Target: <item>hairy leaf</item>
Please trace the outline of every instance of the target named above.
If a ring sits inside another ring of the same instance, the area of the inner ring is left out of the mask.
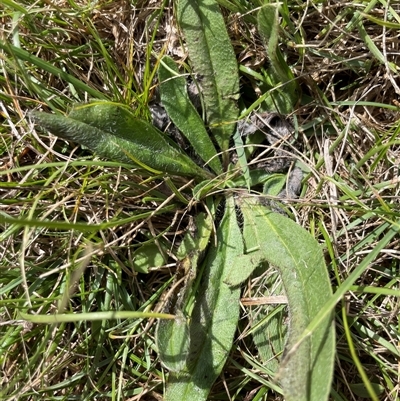
[[[244,145],[243,139],[238,129],[236,129],[233,135],[233,139],[235,146],[236,152],[238,159],[238,165],[241,169],[242,176],[246,184],[248,190],[250,190],[251,184],[251,180],[250,169],[248,165],[246,154],[246,149]]]
[[[165,257],[166,251],[163,256],[159,249],[160,244],[152,243],[146,243],[138,248],[133,254],[134,268],[136,272],[145,273],[149,273],[149,268],[154,267],[160,267],[166,263]]]
[[[89,148],[100,156],[125,163],[141,166],[154,173],[164,172],[177,175],[205,178],[209,178],[210,174],[198,166],[184,153],[176,147],[171,146],[160,132],[150,124],[134,117],[130,111],[122,105],[109,102],[97,102],[89,104],[78,106],[66,117],[59,115],[35,112],[32,115],[36,123],[56,135],[68,140],[74,141]]]
[[[287,331],[288,325],[284,322],[287,317],[286,308],[286,304],[273,305],[275,304],[267,305],[262,306],[261,312],[258,308],[250,308],[249,315],[252,322],[253,340],[257,348],[259,356],[265,367],[274,375],[278,372],[280,359],[285,346],[287,335]],[[280,296],[285,295],[279,273],[276,269],[269,269],[269,273],[262,282],[256,286],[258,297],[260,287],[264,288],[263,295],[266,297]],[[265,262],[260,270],[264,273],[267,264]],[[255,272],[258,276],[259,269]]]
[[[173,293],[168,300],[163,312],[174,314],[177,318],[173,321],[161,320],[158,322],[156,340],[160,358],[164,365],[168,370],[178,372],[186,369],[186,362],[189,352],[189,327],[187,319],[189,298],[194,295],[193,283],[197,273],[198,266],[202,260],[204,252],[207,247],[212,231],[212,222],[210,216],[200,213],[197,217],[196,222],[190,226],[178,250],[177,255],[178,259],[177,266],[178,270],[173,285]]]
[[[217,231],[217,245],[211,247],[207,255],[201,283],[191,319],[189,331],[190,341],[189,352],[185,370],[170,374],[165,397],[165,401],[202,401],[206,400],[212,385],[220,373],[231,349],[239,315],[239,304],[240,290],[229,286],[224,282],[231,268],[236,257],[243,252],[243,244],[240,230],[236,220],[235,208],[232,198],[227,198],[225,214]]]
[[[281,362],[280,373],[280,379],[287,401],[322,401],[327,399],[329,394],[334,360],[334,335],[331,312],[310,335],[298,344],[299,339],[310,322],[320,309],[330,297],[332,293],[321,248],[312,236],[300,226],[283,215],[272,212],[251,197],[240,199],[241,209],[244,217],[245,225],[252,226],[252,236],[244,236],[247,254],[266,261],[279,268],[289,305],[290,317],[289,337],[285,355]],[[254,246],[256,241],[260,246]]]
[[[236,58],[218,5],[214,0],[179,0],[177,8],[178,21],[185,37],[194,71],[198,76],[198,83],[201,89],[208,122],[221,151],[226,152],[229,147],[229,139],[234,129],[238,113],[236,102],[239,94],[239,82]],[[228,155],[223,153],[224,164],[225,168],[228,161]]]
[[[180,76],[175,62],[169,56],[164,56],[161,61],[159,69],[160,93],[162,103],[171,119],[175,125],[189,141],[193,148],[197,153],[210,167],[216,174],[222,174],[222,167],[215,148],[204,125],[204,123],[190,99],[187,90],[187,83],[185,77]]]

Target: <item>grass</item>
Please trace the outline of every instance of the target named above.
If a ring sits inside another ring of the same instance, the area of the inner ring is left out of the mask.
[[[131,319],[83,320],[75,323],[37,324],[21,319],[20,312],[51,314],[60,311],[92,314],[107,311],[158,311],[173,276],[175,244],[190,219],[188,210],[169,206],[165,179],[145,180],[139,172],[114,162],[97,160],[90,152],[36,130],[30,122],[28,112],[34,109],[68,111],[74,103],[97,97],[126,103],[146,118],[148,102],[154,98],[157,83],[154,78],[158,57],[165,52],[184,62],[185,58],[169,1],[34,2],[1,2],[0,100],[2,124],[0,128],[0,224],[0,398],[5,400],[124,399],[161,400],[165,375],[154,346],[154,319]],[[400,288],[399,203],[399,68],[398,29],[400,25],[400,5],[383,2],[287,2],[282,5],[281,49],[302,89],[301,102],[293,112],[301,151],[297,155],[309,173],[300,200],[290,205],[294,218],[324,244],[336,305],[337,353],[331,400],[350,401],[366,398],[389,401],[399,400],[400,329],[398,320]],[[259,363],[248,325],[260,306],[243,306],[243,319],[234,348],[223,373],[213,388],[210,399],[253,400],[282,400],[268,368]],[[267,54],[254,28],[254,12],[261,2],[221,1],[240,67],[243,98],[249,107],[265,91]],[[139,270],[137,259],[145,243],[153,243],[165,253],[165,260],[145,272]],[[256,277],[243,290],[243,298],[255,296]]]

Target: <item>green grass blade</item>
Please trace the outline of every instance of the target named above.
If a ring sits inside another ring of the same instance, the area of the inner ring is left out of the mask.
[[[31,315],[26,313],[20,312],[20,317],[27,321],[38,324],[53,324],[69,322],[90,321],[115,320],[116,319],[140,319],[149,318],[170,319],[174,319],[175,316],[168,314],[146,312],[124,311],[106,311],[104,312],[85,313],[69,314],[38,315]]]
[[[162,103],[171,119],[176,126],[188,140],[197,153],[210,167],[216,174],[222,174],[222,167],[215,148],[200,116],[190,100],[187,91],[187,83],[185,77],[180,76],[175,62],[169,56],[164,56],[160,64],[159,70],[160,92]]]
[[[390,29],[400,29],[400,23],[390,22],[392,21],[386,21],[382,19],[374,17],[374,16],[363,12],[359,12],[359,13],[362,17],[367,19],[378,25],[383,26]]]
[[[388,62],[386,58],[378,48],[371,37],[368,34],[364,26],[364,25],[360,19],[357,23],[357,25],[360,36],[363,40],[370,51],[377,60],[384,65],[387,65],[393,73],[397,74],[398,72],[398,68],[395,63],[389,62]]]
[[[92,96],[96,98],[102,99],[106,99],[106,96],[102,93],[92,88],[73,76],[60,69],[49,63],[39,58],[24,50],[5,42],[0,41],[0,48],[16,59],[28,62],[39,68],[60,78],[74,86],[76,90],[80,90],[87,93]]]
[[[184,34],[195,73],[202,75],[199,81],[206,111],[207,121],[218,144],[223,154],[223,163],[225,167],[228,162],[228,155],[225,153],[229,147],[229,139],[233,131],[238,112],[236,103],[239,92],[239,83],[237,62],[218,4],[213,0],[179,0],[177,10],[178,22]]]
[[[283,114],[288,114],[293,111],[299,97],[298,86],[293,74],[286,62],[279,48],[279,10],[277,6],[273,5],[266,5],[258,12],[258,26],[259,30],[262,35],[265,42],[267,53],[269,57],[270,66],[268,70],[270,82],[272,89],[269,95],[265,100],[269,109],[275,110]],[[282,88],[278,87],[283,84]]]
[[[154,215],[166,213],[177,208],[175,204],[164,205],[163,208],[159,210],[135,214],[126,218],[113,220],[99,224],[77,223],[72,223],[61,221],[56,221],[33,219],[24,216],[17,218],[11,217],[0,210],[0,223],[12,224],[16,226],[39,227],[44,227],[52,229],[75,230],[83,232],[95,232],[99,230],[116,227],[125,224],[144,219]],[[4,239],[0,236],[0,240]]]
[[[372,249],[367,255],[350,274],[333,295],[331,295],[324,305],[315,316],[309,324],[303,334],[298,341],[300,342],[309,335],[331,312],[335,306],[345,294],[352,287],[354,283],[365,271],[369,267],[382,251],[399,232],[400,230],[400,221],[396,220],[383,237]]]
[[[28,14],[28,10],[27,10],[23,7],[15,2],[11,0],[2,0],[2,4],[5,6],[9,6],[8,7],[13,9],[24,14]]]

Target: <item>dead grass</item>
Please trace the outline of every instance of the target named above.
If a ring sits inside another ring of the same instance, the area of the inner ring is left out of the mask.
[[[114,221],[115,225],[82,232],[70,226],[28,227],[4,224],[0,239],[0,382],[2,399],[103,399],[160,400],[164,375],[154,349],[153,322],[106,321],[55,326],[29,325],[18,318],[17,310],[29,307],[41,313],[54,312],[63,293],[71,281],[72,267],[85,264],[87,243],[92,242],[91,259],[68,304],[68,311],[139,310],[155,307],[170,278],[173,260],[146,275],[135,272],[131,254],[151,235],[157,235],[164,248],[170,251],[188,221],[183,210],[156,216],[139,226],[134,216],[155,211],[166,198],[164,183],[144,182],[140,176],[118,163],[93,161],[91,153],[35,131],[26,116],[34,108],[67,110],[75,102],[88,100],[88,93],[31,61],[20,61],[10,49],[0,52],[1,161],[0,216],[25,217],[56,222],[97,224]],[[291,206],[296,220],[325,244],[327,261],[334,289],[339,289],[356,267],[362,265],[389,233],[399,228],[399,171],[400,153],[398,128],[400,99],[399,60],[400,8],[398,4],[341,2],[288,3],[288,13],[283,10],[282,48],[303,90],[300,104],[293,114],[299,127],[298,139],[303,149],[301,159],[310,172],[300,201]],[[154,98],[156,56],[165,51],[183,62],[185,58],[170,3],[156,0],[128,1],[96,2],[17,2],[26,12],[18,13],[17,7],[5,2],[0,8],[1,44],[11,43],[86,84],[105,97],[128,104],[146,116],[146,104]],[[399,238],[393,235],[366,266],[336,308],[337,362],[331,400],[361,400],[365,393],[360,366],[374,386],[378,400],[399,400]],[[222,376],[215,385],[211,398],[245,400],[281,400],[265,383],[272,378],[257,364],[257,352],[245,330]],[[240,14],[224,10],[239,64],[260,75],[268,61],[252,21],[257,2],[240,5]],[[242,74],[242,90],[260,94],[260,82],[249,74]],[[252,283],[243,292],[250,295]]]

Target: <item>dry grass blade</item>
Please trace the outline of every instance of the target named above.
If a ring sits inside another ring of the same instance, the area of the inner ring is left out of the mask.
[[[86,150],[36,131],[26,116],[33,109],[69,111],[72,105],[95,96],[127,104],[144,118],[149,118],[147,104],[157,98],[155,74],[160,57],[166,52],[179,63],[187,63],[185,47],[174,19],[172,2],[155,0],[93,2],[4,0],[0,7],[0,282],[0,398],[10,400],[78,399],[158,400],[162,398],[164,373],[154,348],[154,321],[120,320],[112,321],[63,323],[58,326],[31,324],[19,319],[16,311],[31,308],[39,314],[54,314],[67,293],[66,313],[156,310],[171,280],[175,266],[175,252],[191,216],[162,177],[149,178],[116,163],[97,160]],[[400,118],[399,45],[400,6],[398,2],[284,1],[280,10],[279,46],[301,89],[301,99],[293,114],[298,146],[292,151],[307,174],[301,199],[288,205],[294,218],[324,244],[332,285],[342,300],[336,311],[337,363],[331,395],[333,401],[352,401],[368,397],[388,401],[399,400],[399,290],[400,242],[398,237],[400,208],[399,166],[400,162],[399,122]],[[273,372],[259,362],[258,352],[248,334],[252,331],[249,324],[262,306],[244,305],[236,348],[212,390],[211,399],[251,400],[283,400],[280,390],[272,380]],[[241,74],[241,112],[259,107],[266,87],[267,60],[263,43],[255,28],[257,10],[262,1],[220,1]],[[136,272],[134,254],[137,248],[150,241],[166,253],[167,262],[145,274]],[[243,298],[261,297],[268,293],[259,278],[252,278],[243,292]],[[86,257],[91,259],[74,288],[70,288],[74,272]],[[21,225],[23,219],[47,221],[50,225]],[[181,195],[190,197],[190,188],[184,187]],[[85,255],[89,243],[94,244],[89,256]],[[85,225],[95,228],[85,231],[78,228]],[[179,190],[186,182],[174,183]],[[136,217],[145,214],[139,223]]]

